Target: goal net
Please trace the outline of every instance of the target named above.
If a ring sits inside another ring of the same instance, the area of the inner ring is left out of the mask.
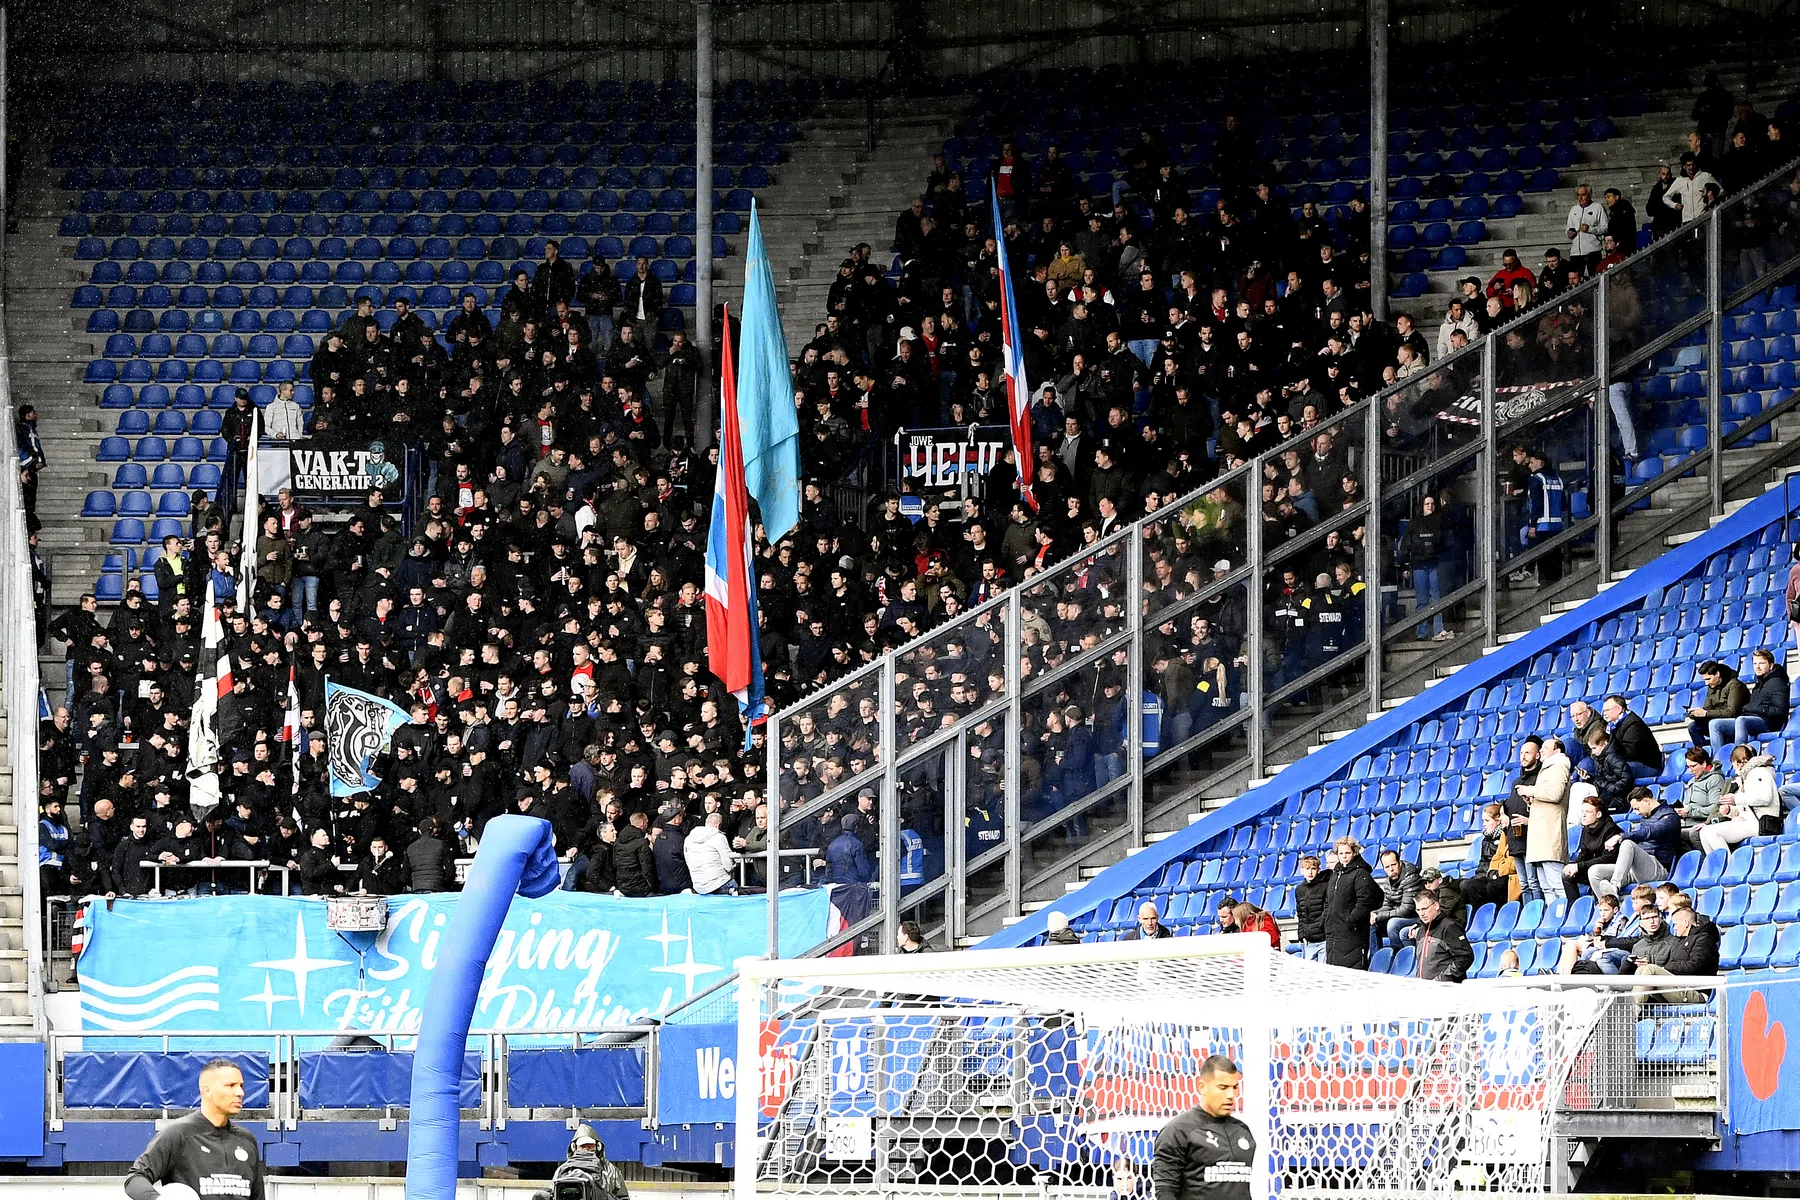
[[[1551,1124],[1566,1072],[1597,1021],[1605,1000],[1595,993],[1493,983],[1439,984],[1328,967],[1274,951],[1261,936],[1234,936],[871,958],[740,963],[739,1062],[759,1064],[737,1095],[736,1197],[893,1195],[1151,1197],[1154,1139],[1164,1123],[1199,1103],[1198,1067],[1211,1054],[1227,1055],[1244,1071],[1239,1115],[1255,1134],[1254,1194],[1263,1196],[1431,1196],[1460,1191],[1522,1196],[1543,1194]]]

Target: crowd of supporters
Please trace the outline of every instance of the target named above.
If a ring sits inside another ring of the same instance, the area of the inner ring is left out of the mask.
[[[1009,142],[989,172],[1003,215],[997,232],[942,158],[894,230],[899,271],[884,271],[864,244],[843,261],[815,338],[799,350],[793,375],[807,481],[798,528],[756,554],[769,694],[777,706],[820,692],[807,714],[783,725],[784,874],[865,883],[878,874],[876,789],[844,789],[881,754],[874,688],[832,683],[1023,581],[1020,629],[993,613],[915,646],[897,672],[901,747],[1001,697],[1012,643],[1024,678],[1083,663],[1028,703],[1019,735],[1022,820],[1051,816],[1119,776],[1139,709],[1145,753],[1189,741],[1237,712],[1251,655],[1260,653],[1270,687],[1294,681],[1365,638],[1369,522],[1341,516],[1363,503],[1362,445],[1334,416],[1384,385],[1419,375],[1383,415],[1384,447],[1403,449],[1434,436],[1439,399],[1467,392],[1475,366],[1430,368],[1512,309],[1553,299],[1573,278],[1508,268],[1453,306],[1433,343],[1403,315],[1384,323],[1371,313],[1367,207],[1336,225],[1274,193],[1252,138],[1228,118],[1214,158],[1220,201],[1205,213],[1154,129],[1144,129],[1109,208],[1078,191],[1053,145],[1031,162]],[[472,302],[437,337],[398,298],[387,330],[363,299],[311,363],[315,402],[302,418],[284,389],[265,417],[275,432],[372,452],[367,505],[315,514],[286,494],[247,539],[259,578],[240,594],[225,513],[199,496],[190,538],[165,541],[154,603],[133,586],[107,622],[90,596],[50,627],[67,648],[66,703],[43,727],[46,815],[46,882],[59,891],[141,894],[146,860],[172,867],[163,887],[227,885],[207,861],[265,858],[291,869],[308,891],[435,886],[494,814],[532,811],[552,820],[576,886],[638,894],[754,884],[768,826],[764,747],[706,669],[702,562],[717,453],[693,423],[706,363],[682,332],[657,341],[665,297],[644,264],[622,288],[607,263],[571,264],[551,241],[535,272],[517,274],[495,327]],[[901,426],[1004,419],[996,238],[1014,263],[1035,462],[1005,458],[954,514],[932,505],[914,520],[892,492],[866,512],[839,512],[828,490]],[[1269,545],[1327,530],[1263,587],[1264,628],[1248,629],[1245,592],[1229,588],[1155,628],[1138,697],[1127,697],[1124,655],[1082,657],[1123,625],[1130,573],[1120,551],[1083,552],[1134,518],[1167,509],[1144,548],[1143,601],[1154,612],[1196,595],[1243,563],[1252,518]],[[320,729],[326,674],[411,709],[370,794],[332,799]],[[220,707],[222,804],[194,812],[186,749],[208,584],[223,604],[234,686]],[[1424,497],[1391,554],[1424,610],[1466,578],[1474,548],[1470,505],[1450,492]],[[963,804],[971,854],[1003,837],[1007,728],[998,718],[976,727]],[[1561,530],[1561,482],[1545,449],[1520,445],[1503,484],[1519,542]],[[908,881],[943,865],[944,796],[925,785],[899,789]],[[1179,512],[1167,506],[1206,482],[1302,435],[1255,479],[1217,488]],[[1542,329],[1516,356],[1519,379],[1557,378],[1568,366]],[[407,531],[393,508],[408,450],[421,462],[422,515]],[[1584,191],[1569,248],[1576,270],[1605,269]],[[1736,179],[1757,123],[1737,114],[1719,170]],[[248,396],[224,417],[225,437],[241,458],[252,430]],[[299,698],[299,733],[284,739],[290,672]],[[1418,637],[1447,637],[1441,613],[1419,623]],[[1710,196],[1675,180],[1667,197]]]

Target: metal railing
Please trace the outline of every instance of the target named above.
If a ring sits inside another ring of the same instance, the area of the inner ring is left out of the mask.
[[[764,752],[777,795],[800,796],[792,763],[809,746],[843,765],[818,795],[771,806],[772,851],[873,791],[880,838],[875,909],[820,948],[820,953],[876,935],[889,947],[903,918],[948,942],[995,928],[1031,900],[1052,901],[1073,868],[1104,865],[1208,800],[1225,801],[1303,752],[1322,730],[1357,726],[1448,664],[1468,661],[1507,632],[1532,627],[1548,603],[1598,590],[1633,551],[1723,510],[1727,498],[1797,451],[1770,441],[1773,423],[1800,409],[1798,390],[1733,421],[1724,403],[1748,377],[1723,362],[1726,320],[1772,286],[1800,279],[1800,227],[1773,236],[1774,184],[1792,175],[1792,163],[1604,273],[1517,316],[1477,341],[1181,496],[1149,497],[1144,517],[788,707],[769,720]],[[1705,411],[1704,439],[1686,435],[1665,462],[1652,461],[1638,414],[1676,389]],[[1450,510],[1433,558],[1418,557],[1405,536],[1428,493]],[[1261,486],[1296,467],[1318,471],[1294,507],[1306,520],[1269,512]],[[1308,575],[1340,559],[1351,566],[1350,586],[1323,600]],[[1530,444],[1545,467],[1516,490],[1512,447]],[[1080,641],[1064,655],[1039,649],[1070,632]],[[1118,706],[1149,715],[1119,723]],[[771,904],[769,953],[779,929]]]
[[[1727,991],[1734,983],[1717,977],[1607,975],[1531,976],[1491,982],[1500,987],[1528,986],[1534,989],[1599,991],[1603,1006],[1592,1030],[1576,1054],[1558,1106],[1564,1114],[1700,1112],[1709,1115],[1725,1108],[1721,1065],[1728,1061]]]

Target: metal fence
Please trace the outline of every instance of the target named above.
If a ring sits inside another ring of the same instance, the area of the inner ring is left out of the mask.
[[[1172,830],[1205,801],[1224,801],[1304,752],[1322,731],[1357,726],[1438,673],[1535,624],[1550,603],[1596,592],[1631,555],[1723,511],[1728,496],[1760,484],[1795,448],[1774,443],[1772,424],[1800,408],[1800,393],[1773,392],[1756,411],[1727,412],[1726,324],[1775,286],[1800,280],[1800,231],[1771,232],[1793,163],[1593,280],[1498,327],[1478,341],[1182,496],[1151,497],[1145,517],[790,706],[769,721],[764,744],[769,778],[778,782],[764,880],[771,892],[786,878],[775,852],[810,843],[821,822],[873,797],[878,834],[874,908],[818,951],[853,942],[887,948],[906,919],[947,943],[993,930],[1031,901],[1053,901],[1077,871],[1114,862],[1153,829]],[[1352,563],[1353,585],[1334,607],[1341,628],[1323,643],[1295,638],[1284,571],[1303,589],[1320,562]],[[1291,526],[1258,518],[1271,504],[1263,482],[1304,457],[1323,465],[1338,487],[1313,498],[1319,519]],[[1705,412],[1705,430],[1659,460],[1638,415],[1675,380]],[[1448,512],[1445,547],[1429,571],[1402,569],[1395,551],[1427,495]],[[1067,724],[1143,706],[1090,771],[1064,761]],[[1568,503],[1556,520],[1535,521],[1532,494],[1514,489],[1514,446],[1540,453]],[[1039,652],[1053,631],[1080,639],[1067,654]],[[1168,681],[1189,677],[1206,687],[1181,703]],[[796,759],[842,762],[802,777]],[[1103,695],[1107,676],[1123,680],[1122,697]]]

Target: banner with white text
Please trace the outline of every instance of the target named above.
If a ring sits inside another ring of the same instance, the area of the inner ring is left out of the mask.
[[[120,901],[88,907],[88,938],[80,959],[82,1029],[95,1032],[163,1035],[187,1031],[317,1031],[326,1035],[415,1032],[441,935],[459,898],[450,893],[391,897],[387,926],[379,935],[335,933],[327,929],[324,900],[250,895],[171,901]],[[666,896],[637,899],[560,891],[537,900],[514,899],[484,975],[474,1020],[475,1030],[529,1032],[619,1026],[666,1013],[731,974],[736,958],[763,954],[767,903],[763,897]],[[833,916],[827,891],[787,892],[780,903],[782,956],[796,957],[826,938]],[[111,1038],[102,1047],[127,1048]]]

